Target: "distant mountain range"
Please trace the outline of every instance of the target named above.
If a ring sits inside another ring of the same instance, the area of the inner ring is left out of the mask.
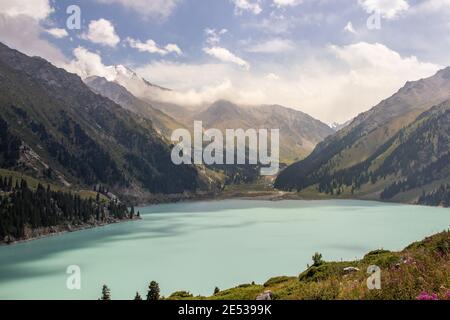
[[[194,193],[221,189],[224,182],[231,183],[253,182],[258,176],[258,166],[174,166],[170,158],[171,148],[170,136],[173,130],[182,127],[191,129],[194,121],[202,121],[204,128],[233,129],[280,129],[281,161],[291,165],[280,173],[275,183],[276,188],[286,190],[302,190],[368,199],[440,204],[450,189],[450,68],[442,70],[432,77],[408,83],[395,94],[367,112],[361,114],[348,124],[332,128],[302,112],[276,105],[245,106],[222,100],[199,108],[186,107],[159,101],[160,95],[172,91],[146,81],[131,70],[121,66],[110,67],[114,76],[109,79],[94,77],[82,80],[77,76],[55,67],[43,59],[27,56],[0,43],[0,167],[69,187],[103,185],[123,196],[140,197],[144,195]]]
[[[195,113],[190,117],[190,121],[203,121],[205,128],[216,128],[223,130],[231,128],[254,129],[280,129],[280,161],[288,164],[305,157],[310,154],[317,144],[334,132],[330,127],[306,114],[299,111],[276,105],[248,106],[240,106],[227,101],[218,101],[206,109]]]
[[[188,192],[195,192],[202,189],[209,189],[211,181],[205,178],[195,166],[175,166],[170,159],[170,147],[155,130],[151,121],[131,113],[109,99],[95,93],[85,85],[79,77],[57,68],[41,58],[31,58],[0,43],[0,164],[2,168],[23,172],[45,180],[57,181],[68,186],[72,185],[91,186],[97,184],[102,184],[124,195],[145,192],[156,194],[168,194]],[[155,110],[151,110],[156,120],[163,122],[169,119]],[[118,99],[127,98],[126,91],[123,96],[118,92]]]
[[[117,75],[110,81],[97,77],[91,77],[85,80],[86,84],[97,92],[121,105],[125,108],[151,120],[158,130],[170,138],[170,132],[177,127],[184,127],[192,129],[194,121],[203,121],[205,128],[216,128],[221,130],[232,129],[280,129],[281,161],[288,164],[301,159],[309,155],[318,143],[328,136],[334,133],[334,129],[302,112],[276,105],[248,106],[239,105],[224,100],[218,101],[209,106],[205,106],[194,108],[189,108],[158,101],[160,95],[170,90],[154,85],[140,77],[133,71],[123,66],[115,66],[113,74]]]
[[[275,184],[276,188],[288,190],[299,190],[310,189],[335,195],[353,195],[364,198],[389,200],[407,202],[417,202],[421,195],[432,192],[443,184],[450,183],[450,164],[449,160],[450,144],[450,67],[438,72],[435,76],[417,81],[408,83],[395,94],[369,111],[359,115],[349,125],[320,143],[309,157],[290,166],[280,174]]]
[[[0,107],[2,111],[0,121],[0,166],[4,168],[24,173],[45,181],[55,182],[70,187],[82,186],[88,188],[100,184],[124,195],[142,194],[147,192],[153,194],[168,194],[214,190],[225,182],[232,183],[251,182],[258,178],[258,166],[237,166],[233,168],[190,166],[174,166],[170,159],[170,135],[177,128],[191,128],[195,119],[203,121],[205,127],[226,128],[281,129],[282,155],[289,162],[306,156],[317,143],[333,132],[329,127],[303,113],[278,106],[266,106],[254,107],[238,106],[226,101],[219,101],[208,107],[195,110],[158,101],[159,94],[171,91],[145,80],[124,66],[111,67],[112,81],[99,77],[90,77],[83,81],[77,76],[55,67],[41,58],[29,57],[0,44]],[[177,119],[167,113],[177,114]]]

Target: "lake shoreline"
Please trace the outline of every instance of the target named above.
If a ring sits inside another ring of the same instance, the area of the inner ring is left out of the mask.
[[[39,233],[36,235],[20,239],[14,240],[10,242],[0,241],[0,247],[5,247],[12,246],[44,239],[51,238],[63,235],[68,233],[72,233],[87,230],[104,227],[111,225],[142,220],[141,218],[136,217],[132,219],[124,219],[120,220],[116,219],[106,222],[91,224],[86,224],[74,226],[57,226],[42,228],[38,230],[31,230],[35,233]]]
[[[164,204],[191,203],[203,201],[208,202],[230,200],[263,201],[277,202],[280,201],[310,201],[333,200],[344,200],[373,201],[383,203],[387,203],[403,205],[410,205],[423,206],[423,205],[411,203],[404,203],[367,199],[361,199],[353,197],[343,197],[339,198],[317,194],[313,195],[307,195],[294,192],[290,192],[273,190],[274,191],[226,191],[216,194],[201,194],[185,196],[176,196],[166,197],[164,200],[155,202],[146,202],[137,204],[136,207],[149,207]],[[0,241],[0,247],[5,246],[11,246],[48,238],[55,237],[69,233],[77,232],[91,229],[104,227],[110,225],[143,220],[140,218],[136,217],[132,219],[125,219],[119,220],[115,219],[108,222],[83,224],[78,226],[57,226],[42,228],[47,230],[40,230],[42,234],[12,241],[8,243],[4,241]],[[447,207],[439,206],[442,209]],[[433,206],[424,206],[428,208]]]
[[[0,247],[0,280],[3,284],[0,293],[0,298],[31,299],[37,296],[41,299],[96,299],[105,283],[113,291],[113,299],[132,299],[138,290],[144,297],[149,281],[156,281],[161,285],[162,295],[167,297],[173,292],[189,289],[197,295],[208,297],[216,287],[225,289],[252,282],[261,283],[277,275],[296,275],[310,263],[310,257],[316,252],[322,253],[326,261],[351,261],[359,259],[368,252],[382,248],[398,251],[415,241],[448,228],[449,220],[448,211],[436,208],[395,205],[349,200],[297,201],[270,201],[264,200],[250,201],[243,199],[211,202],[184,203],[138,208],[142,218],[138,223],[118,223],[107,227],[62,234],[58,238],[33,241],[22,245]],[[66,290],[64,285],[67,278],[65,274],[68,265],[77,265],[82,269],[84,282],[82,292]],[[183,272],[178,271],[182,264]],[[40,290],[45,283],[45,290]]]
[[[202,201],[209,202],[215,201],[232,200],[265,201],[303,200],[304,201],[308,201],[321,200],[320,197],[307,199],[299,197],[295,193],[280,191],[250,191],[246,192],[225,192],[217,194],[200,194],[185,196],[177,196],[165,197],[164,200],[155,202],[146,202],[137,204],[136,207],[146,207],[159,205],[163,204],[190,203]],[[62,226],[55,226],[43,228],[39,230],[31,230],[32,233],[39,233],[35,235],[21,239],[13,240],[10,243],[3,240],[0,241],[0,247],[7,246],[12,246],[35,241],[60,236],[69,233],[71,233],[98,228],[101,228],[110,225],[142,220],[141,218],[136,217],[132,219],[124,219],[120,220],[114,219],[109,222],[97,223],[91,223],[75,226],[66,225]]]
[[[186,197],[173,198],[172,201],[165,201],[154,203],[150,202],[140,203],[135,206],[140,207],[144,207],[162,204],[179,203],[188,203],[202,201],[240,200],[259,201],[283,201],[288,200],[309,201],[332,200],[344,200],[367,201],[372,201],[387,204],[409,205],[436,208],[449,208],[441,205],[437,206],[426,205],[415,202],[390,201],[372,197],[360,196],[362,197],[345,195],[338,197],[318,193],[292,192],[277,190],[265,190],[261,191],[253,190],[246,191],[238,190],[226,190],[216,194],[211,194],[193,195]]]
[[[179,203],[187,203],[203,201],[239,200],[272,201],[276,202],[277,201],[294,200],[305,201],[331,200],[347,200],[370,201],[374,201],[382,203],[389,203],[409,205],[414,205],[414,203],[407,203],[388,201],[384,201],[380,199],[362,198],[346,196],[337,197],[321,194],[308,194],[275,190],[265,191],[239,191],[233,190],[229,191],[227,190],[220,193],[212,194],[203,194],[165,198],[165,200],[159,201],[143,201],[135,204],[136,207],[145,207],[164,204]]]

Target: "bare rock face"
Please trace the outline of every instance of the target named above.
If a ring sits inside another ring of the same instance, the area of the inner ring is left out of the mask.
[[[343,270],[345,274],[349,274],[354,273],[360,271],[360,269],[355,267],[347,267],[343,269]]]
[[[272,291],[268,290],[269,291],[266,291],[257,296],[256,300],[259,301],[269,301],[273,300],[273,295]]]

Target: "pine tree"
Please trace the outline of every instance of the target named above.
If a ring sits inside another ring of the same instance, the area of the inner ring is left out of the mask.
[[[44,227],[49,227],[61,225],[69,223],[73,224],[88,223],[93,219],[99,220],[100,216],[104,216],[105,209],[105,205],[101,203],[97,204],[93,199],[83,199],[78,195],[60,191],[52,191],[50,186],[45,187],[40,183],[34,191],[29,188],[26,181],[23,178],[22,181],[16,180],[16,187],[11,189],[12,193],[0,195],[0,217],[2,217],[0,225],[0,239],[21,239],[25,237],[25,225],[33,229]],[[122,219],[127,217],[128,211],[127,207],[122,204],[114,205],[112,204],[111,216],[118,219]],[[14,183],[10,180],[4,180],[7,184]]]
[[[324,263],[322,259],[322,254],[318,253],[315,253],[313,257],[312,258],[313,262],[313,266],[317,266],[315,267],[322,265]]]
[[[214,291],[214,295],[218,295],[216,294],[220,293],[220,289],[217,287],[215,287]]]
[[[104,284],[102,291],[102,295],[101,300],[107,301],[105,300],[111,300],[111,296],[110,289],[105,285]]]
[[[136,292],[136,295],[134,299],[136,301],[141,301],[142,299],[142,298],[139,293],[140,292]]]
[[[152,281],[149,286],[149,288],[147,296],[147,301],[155,301],[160,299],[160,290],[158,282]]]

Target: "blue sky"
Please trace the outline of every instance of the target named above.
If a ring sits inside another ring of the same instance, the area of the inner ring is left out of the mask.
[[[85,1],[63,0],[3,0],[0,4],[0,41],[29,54],[41,56],[62,67],[83,77],[94,75],[104,76],[108,65],[123,64],[137,71],[142,76],[155,83],[172,88],[178,92],[177,97],[167,97],[171,102],[199,105],[223,98],[246,104],[281,104],[304,111],[328,123],[335,121],[342,122],[368,109],[397,90],[407,81],[429,76],[444,66],[450,65],[449,17],[450,11],[450,0],[126,0],[95,0]],[[78,5],[81,10],[81,30],[66,30],[67,15],[66,9],[71,5]],[[368,27],[368,21],[381,22],[376,28]]]
[[[412,18],[404,14],[416,5],[427,1],[408,1],[410,9],[399,11],[397,18],[381,19],[381,29],[369,31],[365,25],[370,14],[357,0],[309,0],[299,1],[299,5],[277,6],[272,0],[248,1],[250,3],[257,3],[262,11],[255,15],[252,10],[242,10],[237,12],[233,0],[167,0],[174,3],[173,9],[169,10],[170,14],[158,13],[157,9],[150,12],[140,12],[131,5],[122,5],[120,1],[88,1],[58,0],[53,3],[55,10],[50,17],[55,26],[64,27],[67,17],[65,10],[68,6],[74,4],[79,5],[82,11],[82,30],[88,27],[90,21],[102,18],[111,21],[121,39],[129,37],[143,40],[152,39],[158,43],[177,43],[185,54],[180,57],[165,57],[165,60],[188,61],[196,61],[207,58],[202,50],[205,39],[204,30],[208,28],[220,30],[227,28],[228,32],[222,39],[222,44],[249,59],[263,62],[268,59],[279,60],[279,56],[263,56],[248,53],[242,46],[242,41],[255,42],[279,38],[307,46],[320,47],[330,44],[341,45],[350,44],[355,41],[379,42],[402,55],[415,55],[421,60],[428,60],[444,65],[450,64],[450,57],[443,52],[434,52],[425,47],[441,45],[433,41],[444,30],[434,29],[439,26],[438,21],[434,21],[432,26],[429,21],[430,15],[416,15]],[[81,45],[92,50],[102,50],[105,62],[113,64],[120,60],[130,61],[136,64],[141,64],[158,59],[158,55],[139,54],[120,47],[109,50],[105,47],[93,45],[86,41],[76,41],[72,43],[62,40],[58,41],[48,38],[69,56],[74,47]],[[448,24],[446,14],[436,9],[433,19],[442,17],[443,25]],[[355,34],[343,31],[349,21],[359,33]],[[71,32],[72,37],[77,39],[81,32]],[[441,0],[428,1],[431,2],[446,2]]]

